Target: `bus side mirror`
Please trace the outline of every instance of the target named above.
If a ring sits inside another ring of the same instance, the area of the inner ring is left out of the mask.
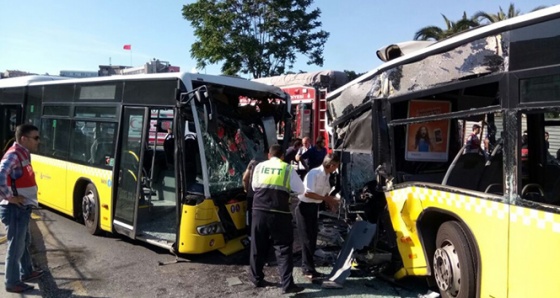
[[[201,88],[195,91],[194,96],[198,103],[202,104],[204,108],[204,127],[205,131],[216,131],[217,127],[217,109],[213,101],[209,96],[208,91]]]
[[[207,102],[203,105],[204,107],[204,115],[205,131],[217,132],[218,122],[217,108],[215,105],[212,100],[207,100]]]
[[[208,94],[206,90],[199,89],[195,91],[194,95],[197,101],[198,102],[204,104],[208,103]]]

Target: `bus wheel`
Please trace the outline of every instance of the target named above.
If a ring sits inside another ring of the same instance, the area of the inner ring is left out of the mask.
[[[85,226],[90,234],[95,235],[100,234],[101,230],[99,227],[99,202],[98,195],[96,189],[94,185],[90,183],[87,185],[82,201],[82,214]]]
[[[436,250],[434,254],[433,265],[433,270],[436,282],[440,290],[440,294],[445,298],[452,297],[474,297],[476,289],[475,274],[475,262],[474,257],[471,252],[471,244],[468,240],[463,229],[457,221],[449,221],[442,224],[438,231],[436,241]]]

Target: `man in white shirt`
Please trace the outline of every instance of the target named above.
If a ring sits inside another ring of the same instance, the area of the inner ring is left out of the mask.
[[[303,275],[312,281],[319,279],[322,275],[316,271],[313,257],[315,252],[318,232],[318,217],[319,205],[324,201],[330,208],[335,210],[338,206],[338,200],[333,196],[328,196],[331,189],[329,180],[330,174],[336,170],[340,164],[340,156],[328,153],[325,157],[321,166],[311,169],[304,178],[305,193],[298,196],[299,202],[295,210],[295,215],[297,228],[302,246],[302,267]]]

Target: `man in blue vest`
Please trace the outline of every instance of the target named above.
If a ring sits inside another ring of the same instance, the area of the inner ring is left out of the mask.
[[[280,145],[275,144],[270,147],[268,154],[269,160],[260,163],[255,167],[252,182],[252,187],[254,191],[252,211],[253,210],[251,231],[252,239],[250,249],[250,264],[251,274],[250,278],[256,287],[264,287],[272,284],[264,280],[263,270],[271,244],[274,247],[283,293],[298,293],[304,289],[296,285],[293,279],[293,262],[292,247],[294,238],[293,234],[292,215],[290,209],[290,191],[301,195],[305,189],[302,181],[292,166],[282,161],[283,151]]]

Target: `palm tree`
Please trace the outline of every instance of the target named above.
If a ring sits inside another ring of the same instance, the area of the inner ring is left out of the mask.
[[[494,23],[500,21],[515,17],[521,15],[520,10],[516,9],[513,3],[511,3],[508,8],[507,14],[503,11],[502,7],[499,7],[499,11],[496,14],[488,13],[481,11],[478,12],[473,15],[472,19],[478,21],[476,22],[482,23],[482,21],[486,21],[486,24]],[[530,11],[534,11],[548,7],[546,6],[539,6]]]
[[[414,40],[428,40],[432,39],[438,41],[446,38],[458,33],[477,26],[480,24],[474,19],[468,19],[465,11],[461,19],[455,22],[449,20],[446,16],[442,14],[446,25],[446,30],[436,26],[429,26],[422,28],[414,34]]]

